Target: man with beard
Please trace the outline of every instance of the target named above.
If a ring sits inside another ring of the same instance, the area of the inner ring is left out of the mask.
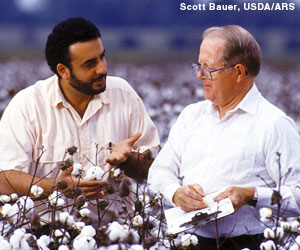
[[[68,183],[68,190],[78,186],[84,196],[90,199],[102,197],[105,192],[104,187],[108,182],[104,180],[77,179],[67,171],[60,171],[62,164],[68,156],[65,149],[68,149],[73,162],[81,164],[86,171],[92,167],[97,166],[108,172],[112,165],[121,165],[127,175],[134,178],[145,178],[152,160],[148,160],[150,151],[159,148],[159,140],[156,128],[147,113],[141,99],[125,80],[117,77],[107,76],[107,68],[104,48],[102,44],[100,32],[94,24],[82,18],[71,18],[56,25],[48,38],[45,51],[47,62],[55,75],[45,80],[39,81],[35,84],[19,92],[13,99],[4,112],[0,125],[0,186],[0,194],[9,194],[15,192],[22,196],[28,194],[31,184],[36,184],[43,188],[45,194],[49,194],[62,179]],[[148,153],[142,164],[138,164],[143,160],[143,153],[147,148]]]

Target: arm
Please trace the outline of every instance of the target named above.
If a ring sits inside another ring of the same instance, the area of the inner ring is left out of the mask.
[[[57,183],[63,180],[68,184],[68,187],[62,190],[68,197],[70,192],[75,190],[77,187],[81,189],[82,193],[88,198],[94,199],[100,197],[104,195],[103,189],[107,183],[106,181],[85,181],[76,179],[75,177],[70,175],[70,172],[64,171],[61,174],[57,179],[52,179],[35,177],[27,173],[21,171],[13,170],[0,171],[0,194],[7,194],[16,193],[20,195],[26,195],[30,193],[31,186],[35,184],[43,188],[45,196],[49,194],[56,189]]]
[[[264,180],[264,184],[267,181],[268,187],[266,184],[256,187],[258,199],[256,208],[269,207],[278,212],[278,203],[272,201],[273,192],[279,190],[282,198],[280,201],[280,208],[281,216],[292,217],[300,215],[300,189],[298,185],[300,177],[300,138],[292,120],[286,117],[281,117],[269,128],[266,136],[265,151],[264,150],[266,170],[271,180]],[[235,209],[237,209],[244,205],[248,205],[254,196],[254,188],[229,187],[223,192],[218,195],[215,199],[217,201],[224,198],[229,197],[233,203]]]

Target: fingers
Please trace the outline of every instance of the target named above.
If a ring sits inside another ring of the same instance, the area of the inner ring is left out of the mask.
[[[188,186],[185,186],[178,188],[174,195],[173,200],[175,204],[185,211],[190,211],[207,207],[207,206],[203,201],[203,197],[205,197],[196,190],[199,190],[199,192],[203,192],[202,188],[196,187],[199,188],[194,190],[190,187],[194,187],[191,185]]]
[[[246,205],[250,202],[248,201],[251,200],[253,196],[253,188],[249,188],[233,187],[229,187],[224,191],[219,194],[215,197],[214,196],[214,201],[219,201],[226,198],[230,198],[231,201],[236,211],[237,210],[241,207],[241,206]]]
[[[116,164],[120,164],[126,161],[128,156],[127,154],[123,153],[116,152],[112,152],[110,156],[106,159],[106,162],[113,165]]]
[[[124,163],[127,159],[131,152],[132,147],[135,142],[140,138],[141,134],[142,133],[136,133],[131,137],[127,139],[120,141],[115,147],[113,151],[110,155],[106,160],[107,163],[112,164],[119,164]]]
[[[133,146],[134,143],[140,138],[142,134],[141,133],[137,133],[135,134],[131,137],[128,139],[128,144],[129,146]]]
[[[188,187],[194,191],[199,194],[203,197],[205,196],[204,190],[203,189],[200,185],[196,183],[197,184],[188,185]]]

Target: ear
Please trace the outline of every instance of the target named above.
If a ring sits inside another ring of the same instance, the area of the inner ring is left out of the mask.
[[[237,81],[239,82],[247,77],[248,73],[248,72],[245,66],[241,64],[237,64],[233,67],[236,69],[237,75]]]
[[[70,71],[68,67],[63,64],[59,63],[57,65],[57,71],[61,78],[65,80],[70,80]]]

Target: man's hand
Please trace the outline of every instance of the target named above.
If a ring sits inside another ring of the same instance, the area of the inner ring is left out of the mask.
[[[132,147],[135,142],[140,138],[141,134],[142,133],[138,133],[127,139],[123,140],[117,144],[110,155],[106,160],[107,163],[114,165],[118,165],[125,162],[131,153]]]
[[[77,178],[73,175],[71,174],[73,169],[71,166],[69,169],[62,171],[61,175],[58,177],[56,183],[59,183],[60,181],[64,181],[68,183],[68,187],[64,190],[62,190],[66,195],[68,197],[73,198],[76,192],[76,190],[87,197],[89,199],[95,199],[101,197],[105,194],[105,187],[108,183],[107,181],[89,180],[82,180]]]
[[[244,205],[248,205],[254,196],[254,189],[252,188],[232,187],[229,187],[214,198],[215,201],[219,201],[226,198],[230,198],[236,212],[240,207],[241,207]]]
[[[183,186],[177,189],[173,197],[173,202],[183,210],[187,212],[190,211],[200,209],[207,207],[203,201],[203,197],[205,196],[204,192],[202,188],[199,184],[195,184],[191,185]]]

